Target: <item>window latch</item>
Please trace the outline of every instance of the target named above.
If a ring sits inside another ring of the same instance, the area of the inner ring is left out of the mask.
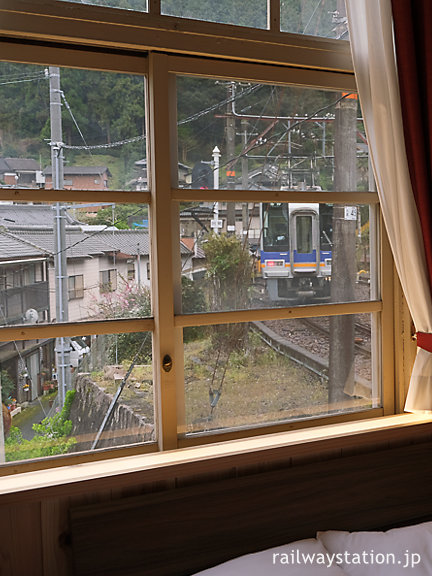
[[[162,367],[165,372],[170,372],[172,368],[173,364],[173,363],[172,359],[170,355],[166,354],[163,358],[162,363]]]

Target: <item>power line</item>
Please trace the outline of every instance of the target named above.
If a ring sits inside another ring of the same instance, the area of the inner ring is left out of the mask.
[[[182,125],[188,123],[201,117],[215,110],[220,107],[232,102],[255,91],[262,87],[261,83],[251,86],[238,95],[232,96],[221,101],[186,118],[177,122],[177,125]]]
[[[63,148],[73,150],[88,150],[105,149],[118,147],[127,144],[138,142],[146,139],[146,135],[142,135],[123,140],[105,144],[95,145],[90,145],[78,146],[63,144]]]
[[[0,82],[0,86],[5,85],[17,84],[19,83],[30,82],[38,80],[45,80],[45,74],[43,73],[39,73],[41,74],[22,76],[21,78],[17,77],[16,79],[12,79],[4,82]]]
[[[62,98],[69,113],[81,137],[85,145],[85,148],[88,149],[88,146],[83,134],[73,114],[70,106],[67,100],[63,91],[61,89],[60,93],[61,97]],[[67,147],[64,145],[63,143],[63,147]]]

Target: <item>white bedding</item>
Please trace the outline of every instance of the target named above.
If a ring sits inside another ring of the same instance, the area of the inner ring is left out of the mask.
[[[329,576],[432,576],[432,521],[416,525],[383,532],[355,532],[333,531],[319,532],[315,538],[298,541],[282,546],[243,556],[196,574],[196,576],[278,576],[283,574],[287,576],[317,576],[325,574]]]
[[[322,575],[333,576],[344,576],[344,572],[337,565],[330,565],[325,561],[327,552],[322,543],[316,539],[306,539],[256,553],[240,557],[199,573],[199,576],[275,576],[283,575],[296,576],[318,576]]]
[[[432,521],[420,524],[389,530],[385,532],[356,532],[330,531],[318,533],[317,538],[329,552],[341,555],[342,562],[338,564],[348,576],[406,576],[410,574],[417,576],[432,576]]]

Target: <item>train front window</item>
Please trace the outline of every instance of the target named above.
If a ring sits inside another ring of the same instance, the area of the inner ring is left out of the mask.
[[[289,249],[289,226],[288,209],[287,204],[278,203],[280,204],[263,204],[264,238],[264,249],[267,251],[281,251]]]
[[[312,240],[312,216],[308,215],[298,215],[296,218],[296,252],[303,254],[309,254],[313,251]]]

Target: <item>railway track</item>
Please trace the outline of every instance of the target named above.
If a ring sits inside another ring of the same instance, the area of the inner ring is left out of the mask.
[[[371,331],[371,327],[357,321],[355,323],[355,338],[354,345],[356,350],[370,357],[371,355],[370,345]],[[330,336],[330,332],[329,327],[319,323],[315,320],[309,318],[300,319],[304,325],[310,327],[314,330],[324,335],[329,338]],[[368,344],[364,345],[365,340]]]
[[[316,375],[323,381],[328,381],[329,367],[328,361],[329,339],[329,330],[310,319],[295,320],[308,331],[303,331],[301,336],[292,333],[286,337],[279,322],[252,322],[252,329],[266,344],[278,353],[302,366]],[[362,344],[355,343],[356,358],[355,383],[355,395],[370,398],[371,394],[370,349]],[[358,331],[364,331],[362,326]],[[290,325],[295,321],[291,320]],[[368,333],[370,338],[370,328]]]

